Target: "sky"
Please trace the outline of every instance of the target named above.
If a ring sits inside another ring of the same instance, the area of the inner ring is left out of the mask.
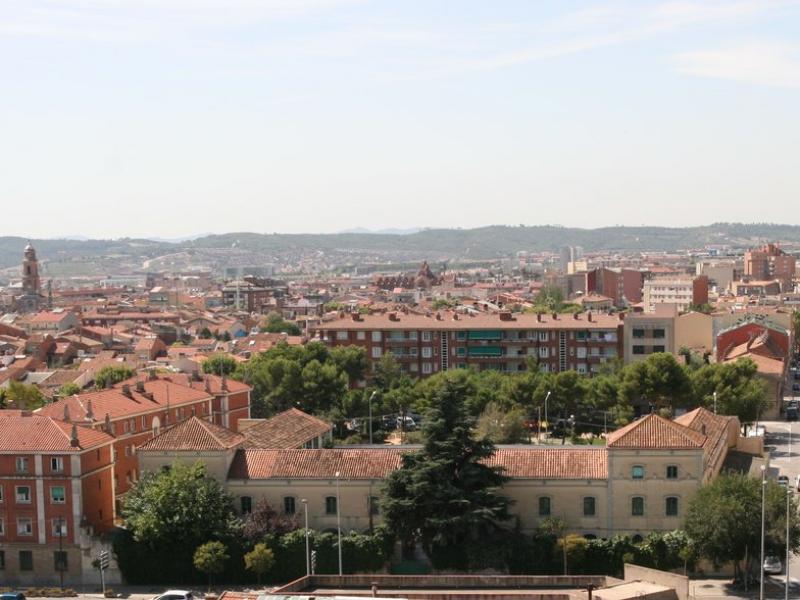
[[[786,0],[660,1],[478,0],[0,0],[0,235],[177,238],[211,232],[332,232],[355,228],[476,227],[493,224],[553,224],[582,227],[637,225],[691,226],[723,221],[800,224],[800,2]]]

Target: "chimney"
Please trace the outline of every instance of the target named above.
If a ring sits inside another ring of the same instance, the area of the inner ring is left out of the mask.
[[[621,312],[619,312],[618,315],[618,317],[620,321],[624,321],[625,315],[625,313]]]
[[[140,380],[136,380],[136,391],[139,393],[143,393],[145,392],[145,388],[144,381]]]
[[[353,312],[352,314],[351,312],[351,317],[352,321],[357,322],[363,321],[361,315],[357,312]]]
[[[587,320],[590,322],[594,321],[593,320],[592,314],[590,310],[587,314]]]
[[[204,379],[204,389],[207,393],[211,393],[210,379],[207,375]]]
[[[132,398],[133,397],[131,391],[130,386],[127,384],[123,384],[122,387],[122,394],[128,398]]]
[[[396,322],[400,320],[396,313],[394,312],[390,312],[388,316],[390,321]]]
[[[94,420],[94,415],[93,411],[92,402],[90,398],[87,402],[86,412],[86,416],[88,420]]]
[[[110,415],[109,413],[106,413],[104,423],[104,427],[107,434],[113,435],[111,422]]]
[[[441,313],[437,312],[436,315],[436,319],[437,321],[441,321],[443,319]]]
[[[453,313],[453,320],[459,320],[459,317],[457,313]]]
[[[573,313],[573,320],[579,320],[578,314],[577,313]]]
[[[542,320],[542,315],[541,313],[537,313],[536,316],[537,322],[541,322]]]
[[[512,321],[513,319],[512,313],[509,311],[502,311],[499,313],[499,317],[501,321]]]
[[[64,407],[63,416],[63,421],[68,422],[70,422],[70,418],[69,407],[67,403],[65,403],[63,409]]]
[[[227,392],[229,390],[227,381],[227,377],[224,373],[221,377],[221,389],[223,392]]]
[[[554,312],[552,314],[552,319],[554,320],[558,320],[558,314]]]
[[[70,446],[73,447],[79,447],[79,442],[77,428],[76,424],[73,424],[72,427],[70,439]]]
[[[152,381],[157,379],[156,373],[155,369],[152,368],[148,370],[148,380]]]

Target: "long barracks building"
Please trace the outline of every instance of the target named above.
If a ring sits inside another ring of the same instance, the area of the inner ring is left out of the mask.
[[[525,370],[528,358],[537,359],[541,370],[547,372],[577,371],[581,373],[596,372],[602,363],[622,356],[623,324],[620,316],[596,313],[570,314],[513,314],[509,312],[468,314],[444,311],[430,316],[397,312],[365,315],[353,314],[317,325],[314,334],[330,346],[353,345],[364,347],[370,360],[376,361],[389,351],[398,360],[405,372],[424,377],[447,369],[475,367],[480,370],[493,369],[509,372]]]

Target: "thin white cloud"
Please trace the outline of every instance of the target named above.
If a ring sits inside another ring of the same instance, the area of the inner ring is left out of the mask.
[[[800,45],[768,43],[750,43],[740,46],[721,49],[679,53],[675,58],[675,66],[678,71],[689,75],[729,80],[747,84],[794,88],[800,88]]]

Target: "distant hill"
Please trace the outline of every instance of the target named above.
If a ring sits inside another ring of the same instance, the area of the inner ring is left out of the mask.
[[[535,226],[490,226],[472,229],[425,229],[414,232],[390,233],[357,232],[329,234],[260,234],[247,232],[209,235],[177,242],[126,238],[115,240],[32,240],[41,259],[52,260],[116,256],[135,261],[181,251],[240,248],[267,257],[271,260],[294,257],[306,252],[322,252],[329,256],[351,256],[355,261],[370,257],[390,256],[394,260],[427,257],[433,260],[471,259],[476,260],[510,256],[519,251],[557,251],[561,246],[578,245],[589,251],[669,251],[699,248],[709,244],[727,244],[744,247],[764,241],[775,241],[800,243],[800,225],[716,223],[708,226],[681,228],[647,227],[609,227],[593,229],[570,228],[549,225]],[[0,237],[0,268],[18,265],[27,239],[19,237]]]

